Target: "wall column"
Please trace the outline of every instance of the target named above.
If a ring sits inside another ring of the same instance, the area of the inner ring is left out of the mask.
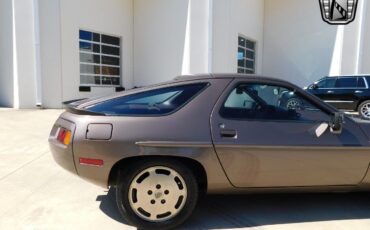
[[[212,6],[213,0],[206,0],[202,1],[196,0],[189,0],[188,7],[185,38],[184,49],[183,61],[182,68],[182,74],[186,74],[205,73],[212,71],[211,59],[212,61],[212,29],[213,25],[212,14]]]

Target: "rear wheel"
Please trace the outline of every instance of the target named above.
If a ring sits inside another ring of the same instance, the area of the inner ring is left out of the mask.
[[[190,215],[195,207],[198,197],[198,185],[192,171],[178,161],[158,160],[153,161],[141,162],[133,165],[127,170],[121,172],[119,183],[116,190],[116,197],[118,208],[123,217],[130,223],[140,229],[171,229],[183,223]]]
[[[369,121],[370,117],[370,100],[368,100],[363,102],[359,105],[358,109],[359,115],[364,119],[368,119]]]

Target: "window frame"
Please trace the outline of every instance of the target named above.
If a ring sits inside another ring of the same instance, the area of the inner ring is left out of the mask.
[[[229,120],[239,121],[256,122],[272,122],[285,123],[289,122],[298,123],[305,123],[314,124],[322,122],[328,123],[330,118],[330,111],[318,104],[298,90],[293,87],[282,84],[269,82],[253,81],[238,81],[231,85],[226,89],[225,89],[224,93],[219,100],[218,105],[216,109],[218,110],[218,114],[222,119]],[[321,113],[328,117],[328,120],[293,120],[271,119],[248,118],[232,118],[223,116],[221,111],[224,107],[224,105],[230,95],[236,87],[244,84],[256,84],[267,85],[285,88],[296,93],[305,100],[310,103],[318,109],[319,109]]]
[[[202,82],[181,83],[182,84],[170,85],[166,85],[162,87],[154,88],[141,91],[130,94],[120,96],[112,98],[89,105],[82,109],[88,112],[98,113],[100,112],[89,111],[88,109],[102,103],[118,99],[124,97],[128,97],[157,90],[161,90],[174,88],[184,86],[203,84],[204,85],[202,89],[201,89],[196,93],[192,96],[180,106],[179,106],[175,109],[167,113],[159,114],[104,114],[104,116],[119,117],[162,117],[171,115],[179,111],[180,110],[192,101],[201,94],[208,88],[212,85],[209,81],[200,81]]]
[[[257,52],[257,40],[253,39],[249,37],[239,33],[237,39],[237,73],[242,74],[256,74],[256,70]],[[253,68],[247,68],[244,63],[244,66],[239,66],[239,61],[238,57],[239,53],[239,49],[243,49],[244,52],[247,51],[253,52],[254,56],[254,59],[251,59],[243,56],[243,61],[245,62],[246,60],[251,61],[253,61]],[[253,43],[254,45],[254,50],[249,48],[248,47],[239,45],[239,40],[240,38],[245,39],[245,40]],[[243,69],[243,73],[239,73],[239,69]],[[249,73],[245,71],[252,71],[252,73]]]
[[[79,28],[78,31],[79,36],[78,37],[78,42],[79,64],[79,86],[86,87],[108,87],[113,88],[122,86],[122,71],[123,67],[122,60],[122,37],[117,35],[99,32],[91,29],[83,28]],[[99,63],[94,63],[85,62],[81,60],[81,54],[96,55],[99,57]],[[81,73],[81,65],[92,66],[98,66],[100,72],[99,74],[93,73]],[[99,45],[99,52],[81,50],[80,45],[81,42],[88,43],[92,45]],[[100,84],[82,83],[82,76],[99,77],[100,81]],[[102,64],[103,56],[111,57],[120,59],[118,65]],[[103,46],[113,47],[119,49],[119,55],[106,54],[101,51]],[[102,41],[102,36],[108,36],[120,39],[119,40],[119,45],[109,44]],[[117,68],[120,74],[116,75],[103,74],[103,67]],[[119,80],[119,84],[103,84],[103,78],[116,78]],[[91,40],[87,40],[80,38],[80,32],[82,31],[89,32],[93,34]],[[93,33],[99,35],[99,42],[94,41],[94,37]]]
[[[335,78],[337,82],[340,78],[356,78],[357,80],[357,86],[355,87],[339,87],[325,88],[327,87],[323,88],[317,88],[320,89],[325,89],[323,90],[332,89],[369,89],[369,86],[367,81],[365,77],[361,76],[357,77],[356,76],[352,77],[348,77],[345,76],[341,77],[326,77],[322,79],[321,79],[317,82],[320,82],[328,79],[329,78]],[[365,83],[365,87],[358,87],[358,81],[361,77],[363,79]],[[337,84],[335,81],[335,85]]]
[[[358,77],[357,80],[357,89],[366,88],[367,86],[367,82],[364,77]],[[359,87],[360,80],[361,78],[365,86],[363,87]]]

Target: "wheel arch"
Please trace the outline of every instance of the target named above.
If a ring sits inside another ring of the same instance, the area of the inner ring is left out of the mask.
[[[119,173],[126,168],[133,162],[148,160],[156,159],[169,160],[174,160],[183,164],[187,166],[194,174],[196,178],[199,185],[200,191],[206,193],[208,185],[207,173],[203,165],[198,161],[191,158],[184,157],[180,156],[176,156],[158,155],[154,156],[136,156],[124,158],[116,162],[111,169],[109,174],[108,181],[108,186],[115,186],[117,183],[119,177]]]
[[[370,101],[370,98],[364,98],[360,100],[359,100],[358,104],[357,102],[356,111],[358,111],[359,113],[360,106],[363,102],[368,101]]]

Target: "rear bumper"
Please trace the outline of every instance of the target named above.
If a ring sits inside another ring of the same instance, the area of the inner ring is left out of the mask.
[[[76,168],[75,166],[73,153],[72,148],[73,141],[67,146],[61,143],[57,140],[57,134],[60,127],[62,127],[66,128],[72,132],[72,141],[75,129],[75,124],[60,117],[59,117],[57,121],[55,123],[51,131],[49,138],[49,144],[50,150],[56,163],[61,166],[61,167],[74,174],[77,174]]]

